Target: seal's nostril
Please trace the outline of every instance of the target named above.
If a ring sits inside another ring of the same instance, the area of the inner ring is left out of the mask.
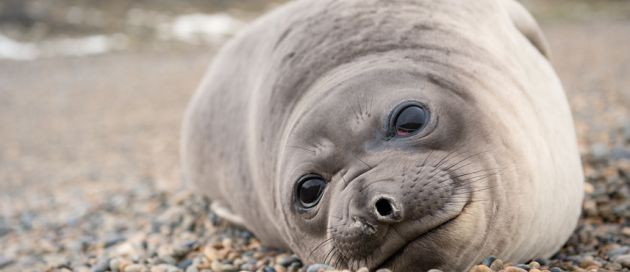
[[[387,199],[381,198],[383,199],[380,199],[375,203],[376,209],[379,215],[385,217],[389,216],[393,214],[393,209],[392,205],[388,199]]]

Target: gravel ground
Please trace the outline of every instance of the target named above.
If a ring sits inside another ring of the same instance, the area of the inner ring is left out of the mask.
[[[265,248],[248,232],[228,226],[208,210],[208,200],[185,191],[179,182],[177,148],[179,124],[186,102],[202,75],[213,53],[205,50],[178,53],[114,54],[94,57],[49,59],[27,62],[0,61],[0,249],[0,270],[7,271],[275,271],[314,271],[327,268],[323,265],[306,267],[291,253]],[[583,216],[578,229],[563,249],[550,260],[537,259],[525,264],[508,264],[490,257],[471,271],[630,271],[630,49],[630,23],[622,21],[613,23],[565,24],[556,23],[544,25],[552,47],[554,63],[565,85],[574,114],[587,182]]]

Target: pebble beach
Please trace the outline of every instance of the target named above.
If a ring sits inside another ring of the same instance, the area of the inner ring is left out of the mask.
[[[313,272],[334,270],[325,264],[305,264],[293,253],[265,247],[249,231],[229,225],[211,211],[209,200],[192,192],[180,179],[178,151],[179,128],[184,108],[224,38],[218,38],[202,44],[173,45],[174,41],[167,41],[170,47],[147,49],[130,48],[77,56],[49,53],[29,59],[0,58],[0,271],[102,271],[139,272],[255,271],[274,272],[296,271]],[[553,64],[564,85],[573,113],[586,182],[582,215],[577,229],[560,251],[550,258],[537,258],[524,263],[513,263],[490,256],[469,270],[474,272],[497,271],[515,272],[520,271],[630,271],[630,46],[630,13],[621,13],[605,20],[585,20],[578,18],[542,19],[541,24],[551,47]],[[256,15],[242,15],[230,25],[235,29]],[[534,14],[548,15],[549,11],[539,7]]]

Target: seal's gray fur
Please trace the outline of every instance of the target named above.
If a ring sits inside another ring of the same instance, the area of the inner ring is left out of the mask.
[[[338,267],[389,267],[399,271],[417,271],[434,267],[449,271],[463,270],[491,254],[513,262],[551,255],[566,241],[576,224],[580,211],[583,181],[572,118],[562,87],[547,58],[549,54],[543,37],[533,18],[513,0],[298,0],[285,5],[258,20],[231,40],[217,55],[210,70],[190,104],[183,127],[182,156],[184,176],[214,201],[213,208],[231,220],[250,229],[267,245],[291,249],[308,262],[326,262]],[[385,138],[383,128],[392,109],[409,99],[424,104],[431,110],[431,123],[418,135],[404,139]],[[295,210],[296,179],[312,171],[326,178],[328,185],[319,205],[308,213]],[[389,198],[401,209],[396,220],[386,220],[374,214],[374,200]]]

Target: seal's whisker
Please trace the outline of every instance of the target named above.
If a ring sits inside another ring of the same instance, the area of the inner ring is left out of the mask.
[[[489,150],[481,151],[479,152],[468,156],[456,163],[446,168],[445,170],[450,169],[450,168],[455,166],[462,162],[470,159],[475,157],[492,151],[492,149],[487,149]],[[469,152],[464,152],[467,153],[471,153]],[[462,155],[464,155],[463,153]]]
[[[500,173],[496,172],[492,172],[494,173],[486,173],[475,176],[470,177],[463,179],[455,179],[451,177],[438,181],[435,183],[441,184],[446,181],[451,180],[455,180],[459,182],[459,185],[463,185],[467,183],[473,183],[482,180],[486,179],[491,176],[497,175]],[[440,189],[452,186],[449,184],[433,187],[435,189]]]
[[[459,178],[475,174],[485,172],[495,170],[499,170],[497,169],[492,168],[490,169],[484,169],[473,171],[466,173],[455,176],[451,176],[450,178],[455,179],[459,179]],[[500,172],[495,172],[498,173]]]
[[[370,96],[369,105],[369,110],[368,114],[370,114],[372,112],[374,104],[374,95],[370,93],[369,96]]]
[[[425,166],[428,160],[431,156],[433,154],[434,150],[431,150],[427,156],[426,156],[424,160],[420,166]]]
[[[316,150],[307,148],[308,147],[300,146],[296,146],[290,145],[292,146],[286,146],[288,147],[302,150],[313,153],[313,155],[316,155]]]
[[[331,257],[330,265],[334,267],[339,267],[340,255],[338,251],[335,251],[334,257],[332,259]]]
[[[343,223],[339,223],[339,224],[328,227],[327,230],[332,230],[338,227],[345,225],[345,223],[341,222]],[[338,217],[336,217],[337,219],[342,220],[342,218]]]
[[[451,159],[446,160],[449,156],[456,153],[458,151],[456,150],[451,152],[450,152],[444,157],[435,165],[432,167],[437,168],[439,168],[441,165],[442,164],[447,162]],[[438,173],[440,172],[438,171],[434,171],[436,172],[431,175],[426,179],[430,179]]]
[[[449,204],[466,204],[482,202],[490,202],[493,200],[491,199],[474,199],[462,198],[458,198],[460,199],[456,199],[453,201],[449,201],[448,205]]]
[[[481,180],[485,180],[489,177],[497,175],[497,173],[490,173],[486,174],[482,174],[477,176],[473,176],[465,179],[457,179],[458,183],[459,181],[459,186],[467,184],[476,183]],[[451,184],[446,184],[444,185],[439,186],[435,187],[432,188],[436,189],[439,189],[446,188],[451,186]],[[447,179],[445,180],[449,180],[451,179]]]
[[[467,176],[475,174],[483,173],[484,171],[488,171],[493,169],[484,169],[480,170],[474,171],[468,173],[457,175],[459,176],[447,176],[446,178],[435,181],[433,181],[434,183],[441,184],[446,181],[450,180],[457,181],[461,182],[471,178],[471,177],[466,178],[462,179],[460,178]],[[485,173],[482,175],[489,174],[499,174],[494,172],[489,172],[491,173]],[[473,175],[472,179],[473,178],[478,177]],[[439,188],[441,187],[436,187]]]
[[[358,94],[356,97],[355,101],[357,102],[357,106],[359,107],[359,115],[360,113],[363,117],[364,112],[363,111],[363,107],[361,105],[362,103],[361,98],[362,100],[362,95]]]
[[[350,260],[350,262],[347,266],[347,268],[354,270],[356,270],[355,266],[356,267],[358,267],[360,264],[360,259],[352,259],[354,260]]]
[[[341,263],[347,263],[347,261],[345,257],[340,253],[342,252],[337,251],[338,254],[336,255],[338,256],[335,261],[335,267],[342,267]]]
[[[358,113],[354,106],[350,103],[351,102],[346,100],[346,103],[348,107],[352,110],[354,116],[357,117],[360,115]]]
[[[432,167],[436,168],[440,165],[445,162],[446,159],[451,155],[457,152],[457,150],[453,151],[448,153],[435,165]]]
[[[310,250],[312,251],[308,254],[311,255],[317,250],[321,247],[323,246],[330,241],[334,240],[333,239],[333,237],[331,237],[327,239],[322,242],[312,250]]]
[[[467,192],[462,192],[451,194],[452,196],[467,195],[468,195],[485,191],[498,188],[501,186],[495,185],[491,185],[493,186],[489,186],[466,191]]]
[[[323,262],[327,264],[329,263],[328,259],[330,256],[330,255],[334,253],[335,249],[334,246],[333,249],[332,247],[325,256]]]
[[[454,167],[463,162],[471,159],[482,154],[489,152],[490,151],[483,151],[469,156],[452,165],[448,167],[443,169],[443,170],[448,171],[452,169],[452,171],[456,171],[462,168],[471,164],[472,162],[469,163],[461,166],[454,169],[451,168]]]
[[[426,164],[428,160],[431,156],[433,154],[433,150],[431,150],[427,156],[425,158],[421,165],[416,165],[421,169],[416,173],[419,178],[424,171],[424,167]]]

